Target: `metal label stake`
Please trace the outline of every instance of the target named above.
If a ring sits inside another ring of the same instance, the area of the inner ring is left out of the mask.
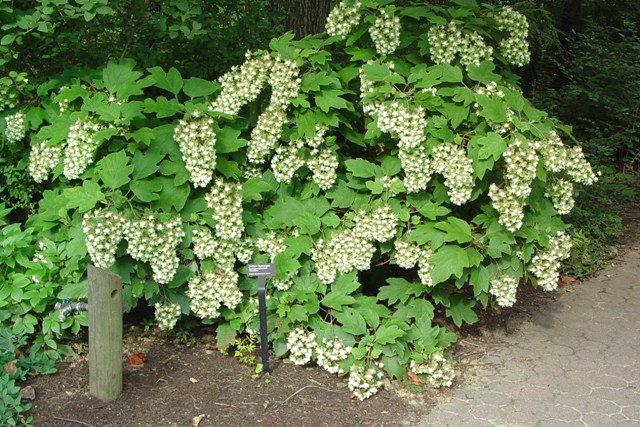
[[[266,288],[265,290],[266,277],[272,277],[275,273],[275,264],[248,264],[248,277],[258,277],[258,298],[260,327],[261,345],[262,367],[262,373],[269,373],[269,361],[268,346],[267,329],[266,306]]]

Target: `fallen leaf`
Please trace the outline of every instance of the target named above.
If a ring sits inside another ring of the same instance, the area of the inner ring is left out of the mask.
[[[14,375],[17,371],[17,364],[16,360],[13,360],[8,362],[3,365],[3,371],[7,373],[7,374],[11,376]]]
[[[132,354],[127,356],[127,364],[131,365],[138,366],[144,365],[146,357],[145,355],[146,354],[141,352],[141,353]]]
[[[189,379],[191,383],[195,383],[194,384],[199,382],[198,380],[194,378],[191,378]]]
[[[194,427],[198,427],[201,421],[205,418],[205,414],[200,414],[202,415],[195,416],[192,420],[192,424]]]
[[[36,395],[35,393],[35,389],[31,386],[29,385],[22,388],[19,393],[21,400],[27,400],[31,401],[35,400]]]
[[[561,275],[558,281],[558,285],[560,286],[564,286],[572,284],[577,281],[576,279],[570,276],[565,275]]]
[[[411,369],[407,370],[407,376],[408,381],[417,386],[421,387],[426,385],[426,381],[425,383],[417,374],[415,374]]]

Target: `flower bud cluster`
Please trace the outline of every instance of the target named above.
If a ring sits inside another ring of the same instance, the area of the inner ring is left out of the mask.
[[[510,33],[509,37],[500,41],[500,50],[502,54],[508,62],[517,66],[522,66],[527,64],[530,59],[529,46],[527,40],[529,26],[525,16],[507,6],[502,9],[495,17],[498,24],[498,29]]]
[[[433,283],[431,274],[434,266],[429,263],[433,251],[429,248],[423,248],[420,253],[420,256],[418,262],[418,275],[423,285],[428,287],[432,287]]]
[[[287,248],[284,242],[285,237],[276,235],[274,232],[270,231],[266,236],[257,239],[255,245],[260,251],[268,254],[272,263],[279,253],[283,252]]]
[[[127,253],[136,260],[143,262],[149,262],[151,266],[154,280],[163,284],[170,283],[180,263],[175,250],[185,234],[182,228],[182,219],[178,216],[164,223],[154,219],[153,215],[148,215],[144,218],[136,220],[125,220],[123,234],[128,243]]]
[[[489,293],[494,296],[495,296],[497,304],[502,307],[511,307],[516,301],[516,297],[518,282],[514,277],[508,276],[504,276],[497,279],[491,280],[490,284]]]
[[[8,87],[3,84],[0,84],[0,112],[1,112],[7,109],[11,109],[16,107],[17,103],[17,94],[13,87]]]
[[[558,232],[555,236],[549,238],[550,242],[549,247],[544,250],[539,251],[533,258],[529,267],[529,272],[537,278],[537,283],[543,290],[550,291],[556,289],[560,266],[561,261],[569,257],[571,248],[571,238],[563,232]]]
[[[372,241],[385,242],[395,237],[398,220],[398,215],[393,212],[392,208],[388,205],[384,205],[379,207],[370,213],[361,210],[354,218],[355,225],[354,230],[355,234],[368,241]]]
[[[154,307],[155,307],[155,318],[158,325],[160,329],[165,330],[170,330],[174,328],[181,315],[181,309],[178,304],[166,303],[164,304],[160,303],[156,303]]]
[[[216,154],[215,149],[216,135],[213,129],[213,119],[209,117],[199,117],[198,111],[194,111],[192,118],[188,121],[180,120],[174,131],[174,139],[177,143],[184,159],[186,168],[190,174],[193,183],[195,187],[204,187],[211,181],[216,162]]]
[[[303,145],[303,140],[299,140],[287,145],[282,145],[276,148],[276,151],[271,160],[271,167],[275,177],[278,182],[290,183],[296,171],[306,163],[298,154]]]
[[[261,114],[255,127],[252,131],[248,145],[247,154],[249,162],[259,164],[264,162],[269,153],[276,145],[282,134],[282,129],[287,120],[286,111],[290,104],[292,99],[298,95],[301,81],[299,77],[299,68],[294,60],[284,59],[278,56],[273,65],[268,80],[272,90],[270,103],[266,110]]]
[[[476,31],[462,36],[461,42],[459,47],[460,63],[466,67],[472,64],[479,65],[482,61],[491,59],[493,54],[493,48],[487,45],[482,37]]]
[[[118,244],[122,240],[126,221],[121,213],[105,210],[96,210],[87,212],[83,216],[82,226],[87,249],[93,264],[97,267],[107,269],[115,263],[115,255]]]
[[[313,180],[321,189],[326,190],[330,189],[335,183],[337,176],[337,170],[339,163],[336,153],[329,149],[311,150],[311,158],[307,160],[307,166],[311,171]]]
[[[557,179],[547,186],[545,193],[545,195],[551,199],[557,212],[561,215],[565,215],[570,213],[574,206],[573,191],[573,184],[567,180],[561,179]]]
[[[405,269],[411,269],[415,267],[421,257],[423,251],[420,246],[413,242],[408,241],[404,235],[402,238],[398,239],[394,242],[395,250],[395,263],[399,266]]]
[[[298,365],[304,365],[311,361],[316,345],[316,334],[301,328],[295,328],[287,334],[287,347],[289,351],[289,360]]]
[[[404,186],[408,193],[418,192],[425,189],[432,175],[433,171],[432,163],[424,147],[420,146],[410,150],[405,150],[401,149],[398,154],[405,175],[404,182]]]
[[[369,366],[367,366],[360,364],[355,364],[351,366],[348,382],[348,387],[361,402],[377,393],[382,385],[382,380],[384,375],[382,370],[384,366],[382,363],[377,363]]]
[[[240,239],[244,230],[244,226],[242,218],[242,186],[238,183],[226,183],[221,179],[217,179],[214,183],[210,191],[205,197],[208,207],[213,210],[212,217],[216,221],[215,228],[215,234],[218,239],[223,240],[234,241]]]
[[[470,199],[473,188],[473,173],[472,160],[467,157],[463,148],[452,143],[444,143],[433,148],[433,167],[436,172],[442,174],[445,178],[444,184],[449,188],[449,194],[452,204],[461,205]]]
[[[23,112],[19,112],[5,117],[6,124],[5,133],[6,140],[10,143],[14,143],[18,142],[24,138],[26,134],[26,128],[24,120],[25,116]]]
[[[98,142],[93,135],[102,128],[100,124],[92,120],[78,120],[72,124],[69,130],[65,152],[63,173],[69,180],[78,178],[93,161],[93,155],[98,145]]]
[[[432,354],[422,363],[418,363],[414,360],[411,361],[410,368],[413,372],[419,375],[427,375],[429,383],[435,388],[446,387],[450,387],[455,377],[455,365],[454,361],[445,357],[442,351],[437,351]]]
[[[369,29],[370,36],[374,43],[377,53],[381,55],[387,55],[391,54],[396,50],[400,43],[400,31],[401,29],[400,20],[398,16],[391,15],[384,10],[381,10],[379,15],[373,25]]]
[[[457,27],[455,22],[451,21],[447,26],[432,26],[428,33],[428,40],[430,47],[430,52],[432,61],[437,64],[449,64],[453,61],[463,42],[462,32]]]
[[[539,160],[536,150],[540,144],[536,142],[529,142],[528,147],[524,149],[524,143],[516,138],[503,153],[506,165],[505,176],[505,185],[501,188],[494,184],[490,185],[489,194],[493,206],[500,215],[499,222],[509,230],[513,232],[521,228],[524,215],[524,207],[531,192],[531,184],[535,177]]]
[[[29,159],[29,172],[35,182],[39,183],[43,181],[48,177],[49,171],[53,170],[59,163],[62,158],[63,149],[63,145],[47,146],[47,141],[43,141],[32,146]]]
[[[424,107],[416,106],[411,109],[402,102],[395,101],[391,102],[379,103],[375,109],[377,116],[377,124],[381,131],[389,133],[395,138],[399,139],[398,147],[402,150],[414,149],[419,146],[426,138],[424,130],[427,125]]]
[[[338,272],[342,273],[346,273],[354,269],[361,270],[366,270],[370,267],[371,259],[375,252],[375,248],[373,244],[361,236],[352,229],[345,229],[333,234],[329,240],[319,239],[311,252],[312,259],[315,264],[316,272],[320,281],[325,284],[332,284]]]
[[[258,96],[266,84],[272,64],[270,55],[266,53],[258,57],[252,58],[251,52],[247,52],[246,55],[247,60],[240,66],[233,66],[230,71],[222,76],[218,80],[223,89],[216,99],[209,107],[210,111],[218,112],[231,115],[237,115],[240,111],[241,107],[250,102],[254,101]]]
[[[195,315],[203,319],[214,319],[220,316],[220,309],[223,304],[232,310],[241,302],[242,294],[237,286],[238,278],[238,274],[231,268],[223,268],[213,272],[205,272],[201,275],[193,277],[188,284],[187,295],[191,300],[190,305],[191,309]]]
[[[339,366],[339,362],[345,360],[352,351],[352,347],[347,347],[341,339],[335,338],[328,340],[325,338],[322,339],[322,344],[316,346],[317,360],[317,364],[331,374],[344,375],[344,370]]]
[[[327,19],[326,28],[327,33],[331,36],[339,36],[342,38],[346,38],[355,26],[357,26],[360,20],[360,10],[361,4],[359,0],[356,0],[351,7],[347,1],[343,0],[335,7],[331,11]]]

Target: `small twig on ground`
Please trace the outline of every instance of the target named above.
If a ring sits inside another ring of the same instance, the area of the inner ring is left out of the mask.
[[[335,392],[337,390],[332,390],[327,388],[314,385],[308,385],[301,388],[295,392],[286,399],[283,401],[278,403],[284,404],[299,393],[308,388],[318,388],[327,391],[331,392]]]
[[[471,345],[478,347],[481,347],[481,345],[476,344],[469,341],[463,339],[463,340],[460,341],[460,343],[463,343]]]
[[[222,403],[217,402],[213,402],[214,405],[216,405],[228,407],[233,407],[233,405]]]
[[[193,405],[196,410],[200,410],[200,409],[196,404],[197,400],[192,396],[190,394],[190,398],[191,397],[193,401]]]
[[[54,420],[63,421],[79,424],[88,427],[95,427],[92,425],[78,420],[63,418],[54,416],[53,418]]]

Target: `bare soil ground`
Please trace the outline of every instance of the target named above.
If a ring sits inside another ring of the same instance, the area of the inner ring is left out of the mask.
[[[135,325],[125,330],[125,355],[143,353],[147,356],[143,366],[125,364],[123,393],[115,402],[105,404],[89,394],[88,369],[85,343],[79,342],[72,344],[80,356],[59,364],[57,374],[33,378],[28,384],[35,388],[36,396],[31,412],[36,427],[63,427],[78,426],[111,427],[256,426],[396,426],[416,424],[447,390],[418,390],[408,382],[385,381],[384,389],[374,397],[363,402],[353,399],[346,385],[346,379],[331,375],[316,367],[300,367],[283,360],[271,359],[271,373],[266,377],[252,378],[252,368],[241,364],[237,358],[223,355],[215,349],[213,336],[204,333],[193,347],[186,347],[153,330],[145,333]],[[552,298],[553,294],[538,292],[530,288],[525,288],[515,308],[485,315],[479,325],[465,329],[453,350],[458,366],[458,376],[454,387],[464,381],[465,377],[490,349],[500,344],[501,337],[515,329]]]

